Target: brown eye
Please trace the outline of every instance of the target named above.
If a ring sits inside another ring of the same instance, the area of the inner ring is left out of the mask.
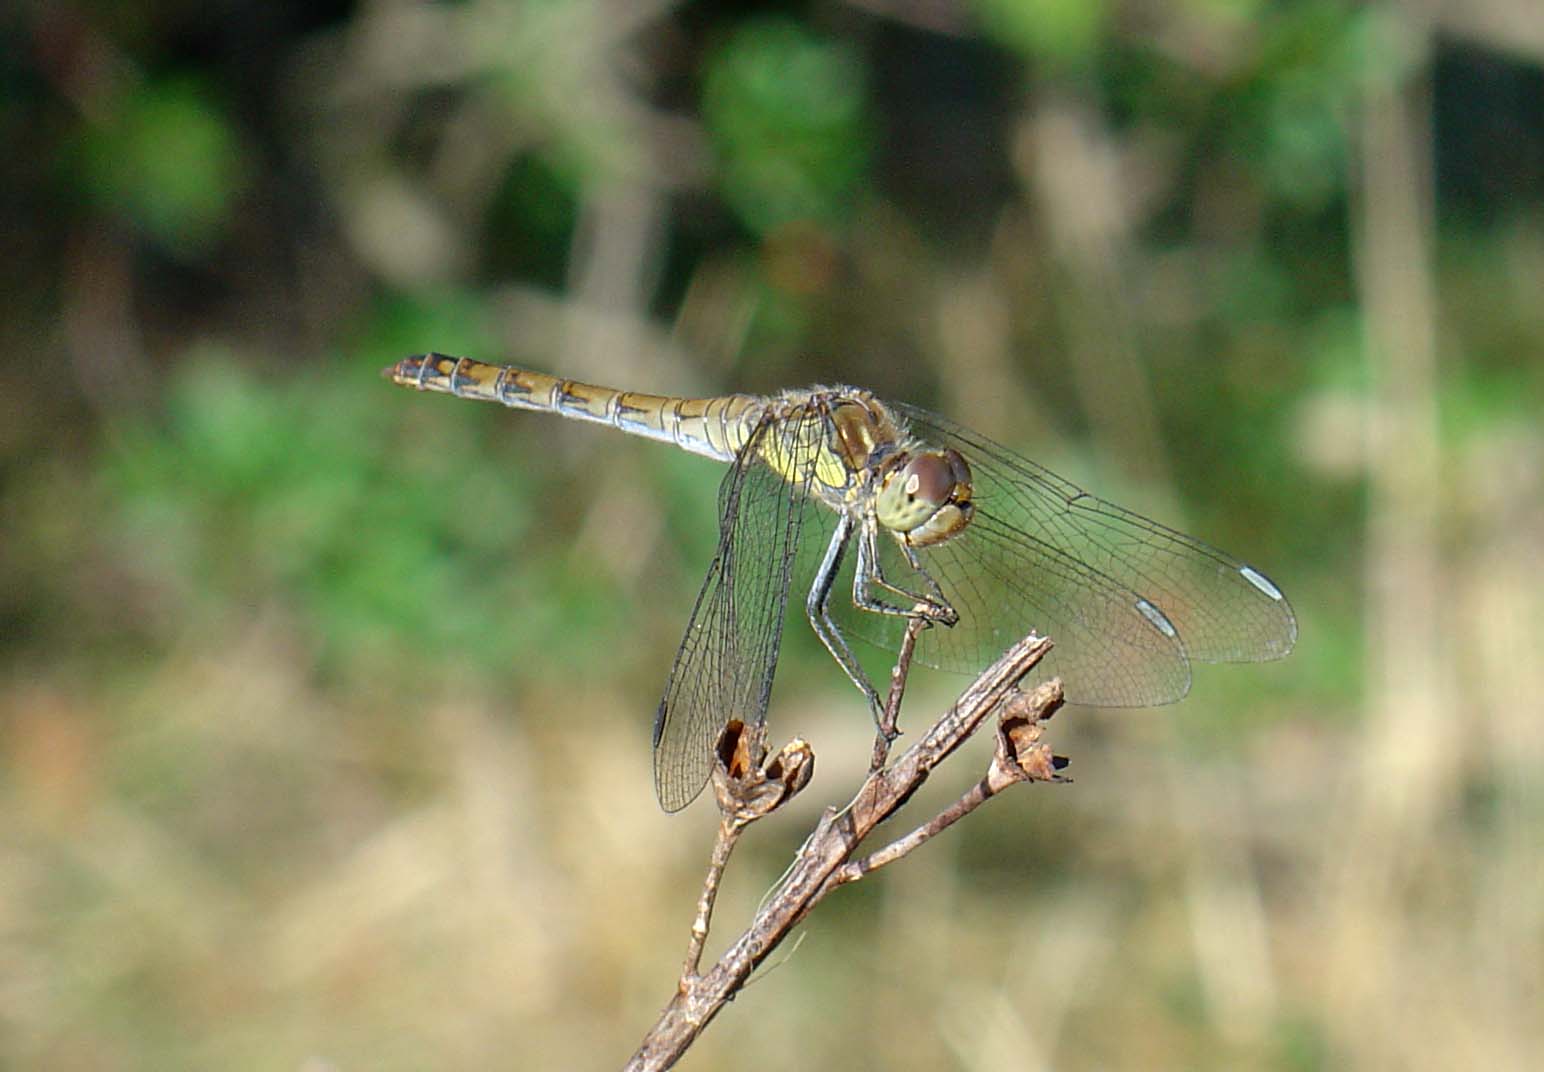
[[[913,459],[908,466],[905,482],[905,489],[909,498],[921,498],[924,502],[938,504],[947,500],[955,484],[955,477],[944,458],[936,454],[922,454]]]

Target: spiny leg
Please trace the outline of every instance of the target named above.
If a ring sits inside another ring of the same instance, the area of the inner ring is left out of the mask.
[[[877,613],[913,618],[922,618],[930,623],[937,622],[952,626],[958,621],[958,614],[952,607],[935,581],[922,567],[913,550],[903,544],[902,551],[915,573],[923,579],[930,591],[928,595],[918,595],[888,581],[881,572],[878,564],[877,523],[870,517],[865,519],[859,535],[857,567],[854,574],[852,599],[858,607]],[[897,606],[870,595],[870,587],[898,597],[911,605]]]
[[[819,638],[850,679],[868,698],[876,722],[880,721],[883,709],[877,691],[868,679],[829,613],[829,599],[853,525],[851,517],[842,514],[820,564],[806,600],[806,612],[812,627]]]

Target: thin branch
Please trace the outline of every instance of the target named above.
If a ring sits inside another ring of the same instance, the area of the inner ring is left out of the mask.
[[[709,970],[697,975],[692,957],[674,996],[625,1068],[638,1071],[669,1068],[750,976],[824,896],[832,890],[906,854],[1010,784],[1027,780],[1058,780],[1061,761],[1039,742],[1039,727],[1061,704],[1060,682],[1047,682],[1028,695],[1017,691],[1016,683],[1051,649],[1049,640],[1032,636],[1016,644],[982,674],[891,767],[872,771],[845,809],[826,809],[773,894],[766,899],[748,927]],[[733,723],[720,744],[713,783],[726,821],[745,825],[781,806],[807,784],[814,761],[808,745],[797,739],[764,764],[741,762],[757,754],[742,747],[742,729]],[[987,773],[958,803],[858,865],[849,863],[864,839],[915,792],[938,764],[960,747],[994,710],[999,712],[997,747]],[[897,709],[910,657],[899,661],[891,692]],[[713,899],[706,888],[697,913],[704,940]],[[702,943],[694,922],[692,947],[699,956]],[[709,875],[715,889],[722,867],[713,867]]]
[[[987,787],[987,778],[982,778],[954,803],[927,822],[913,829],[910,833],[862,859],[845,864],[831,876],[831,885],[837,885],[852,882],[904,856],[972,811],[992,795]]]
[[[870,768],[871,773],[883,768],[888,757],[890,747],[899,735],[898,725],[899,709],[918,637],[922,630],[930,626],[928,620],[919,615],[910,619],[899,649],[897,661],[891,672],[891,684],[886,703],[877,728]]]
[[[895,841],[860,860],[849,862],[832,875],[831,885],[839,885],[854,881],[904,856],[967,815],[1008,786],[1024,780],[1065,781],[1058,772],[1066,761],[1052,755],[1048,747],[1039,742],[1041,724],[1050,717],[1063,701],[1059,681],[1043,683],[1031,694],[1016,693],[1004,701],[999,720],[997,750],[988,773],[953,803],[931,819]]]
[[[682,981],[696,978],[699,969],[701,956],[709,931],[711,916],[723,873],[744,826],[731,817],[723,817],[721,821],[691,930],[691,937],[682,970]]]

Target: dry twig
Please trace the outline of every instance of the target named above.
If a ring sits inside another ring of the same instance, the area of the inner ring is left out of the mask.
[[[807,742],[797,739],[766,760],[761,727],[731,723],[721,738],[713,780],[722,820],[698,907],[678,990],[625,1068],[633,1072],[670,1068],[753,971],[829,892],[902,857],[1016,781],[1061,781],[1057,772],[1065,763],[1040,741],[1041,724],[1062,704],[1061,682],[1052,680],[1025,694],[1015,686],[1051,647],[1049,640],[1032,636],[1016,644],[983,672],[925,734],[890,766],[885,766],[920,621],[914,621],[903,644],[875,748],[874,768],[845,809],[826,809],[775,891],[765,901],[748,927],[707,972],[698,971],[720,878],[737,839],[747,825],[777,809],[806,785],[813,771],[813,755]],[[853,857],[867,836],[911,797],[933,769],[974,733],[994,710],[998,712],[996,748],[986,774],[953,804],[898,839],[858,860]]]

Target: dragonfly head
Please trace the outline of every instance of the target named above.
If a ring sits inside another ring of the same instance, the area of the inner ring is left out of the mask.
[[[881,524],[898,534],[911,546],[927,546],[939,543],[955,535],[967,525],[972,515],[972,477],[968,464],[957,450],[928,450],[900,453],[893,458],[883,474],[875,505],[876,517]]]

